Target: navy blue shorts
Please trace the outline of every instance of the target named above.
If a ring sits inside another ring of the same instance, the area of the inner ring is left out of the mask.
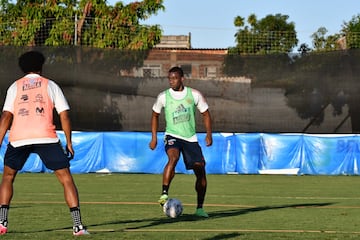
[[[205,161],[200,145],[196,142],[190,142],[168,135],[166,135],[164,140],[165,142],[165,149],[166,153],[169,148],[177,148],[182,154],[186,169],[189,170],[189,169],[193,169],[195,163],[199,162],[200,163],[204,163],[205,165]]]
[[[58,143],[35,144],[22,146],[18,147],[13,147],[9,142],[4,158],[4,165],[5,165],[15,170],[21,170],[25,163],[31,153],[35,153],[39,155],[40,158],[46,167],[51,170],[56,170],[70,167],[69,159],[67,157],[59,141]]]

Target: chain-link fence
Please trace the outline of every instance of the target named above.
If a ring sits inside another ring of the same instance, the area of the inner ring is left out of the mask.
[[[112,21],[106,18],[102,18],[86,17],[74,15],[69,17],[49,18],[28,20],[30,19],[22,19],[12,22],[0,22],[0,46],[81,46],[122,49],[127,48],[132,38],[136,39],[140,36],[144,37],[147,33],[145,29],[150,26],[133,25],[133,26],[126,25],[118,21]],[[294,52],[323,51],[327,51],[351,49],[356,49],[360,48],[360,32],[352,32],[337,34],[329,38],[325,36],[318,37],[313,40],[312,46],[305,46],[297,40],[296,32],[279,31],[257,32],[248,31],[236,34],[237,45],[230,49],[232,51],[238,54],[268,54]]]
[[[112,22],[108,19],[96,18],[90,17],[80,18],[76,15],[72,17],[51,18],[27,20],[29,19],[20,19],[19,21],[11,22],[0,22],[0,46],[74,46],[78,45],[91,47],[104,48],[115,48],[122,49],[128,46],[130,39],[141,33],[147,26],[130,26],[122,25],[116,22]]]

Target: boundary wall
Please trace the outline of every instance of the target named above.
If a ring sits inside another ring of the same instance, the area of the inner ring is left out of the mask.
[[[208,174],[288,174],[311,175],[360,175],[360,136],[355,134],[278,134],[256,133],[213,133],[213,144],[210,148],[205,146],[205,133],[199,133],[198,138],[207,163],[206,168]],[[167,161],[163,141],[164,133],[158,133],[158,147],[152,151],[148,146],[151,136],[151,132],[73,132],[73,144],[75,151],[75,156],[71,162],[71,171],[78,174],[83,173],[139,173],[160,174]],[[20,172],[52,172],[43,165],[37,154],[32,154]],[[192,174],[191,170],[186,170],[181,158],[176,169],[177,173]],[[0,162],[4,163],[3,158],[8,142],[7,134],[0,150]],[[58,131],[58,135],[62,143],[66,142],[62,131]],[[3,172],[3,164],[0,164],[0,171]]]

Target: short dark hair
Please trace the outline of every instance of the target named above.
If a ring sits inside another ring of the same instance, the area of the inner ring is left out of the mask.
[[[184,73],[181,67],[175,66],[176,67],[172,67],[169,71],[169,73],[176,72],[181,76],[179,77],[184,77]]]
[[[44,56],[41,52],[35,51],[28,51],[20,56],[19,59],[18,63],[21,70],[25,73],[35,72],[39,72],[42,71],[42,68],[45,61],[45,57]]]

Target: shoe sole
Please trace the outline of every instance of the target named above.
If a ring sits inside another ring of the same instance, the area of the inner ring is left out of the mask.
[[[2,224],[0,227],[0,235],[3,235],[7,233],[7,227],[4,227]]]
[[[165,204],[167,200],[163,201],[160,201],[159,199],[158,203],[162,206],[164,206],[164,204]]]
[[[88,231],[84,230],[80,230],[80,231],[76,233],[74,231],[73,234],[74,236],[89,235],[90,233]]]

